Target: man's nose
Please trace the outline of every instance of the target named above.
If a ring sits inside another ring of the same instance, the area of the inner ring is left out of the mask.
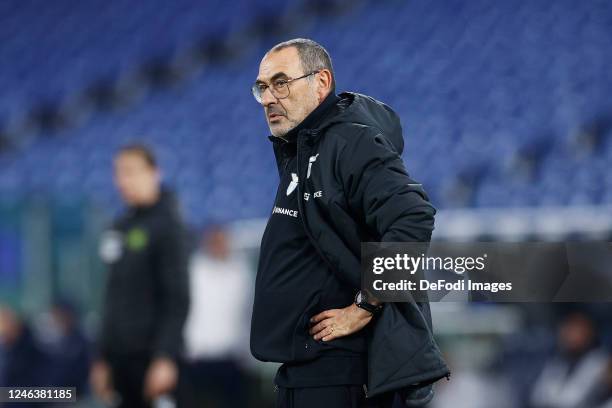
[[[271,90],[268,86],[264,91],[261,96],[261,103],[263,106],[267,106],[272,103],[277,103],[278,99],[273,95]]]

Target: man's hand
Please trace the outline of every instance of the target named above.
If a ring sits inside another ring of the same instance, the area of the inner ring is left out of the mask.
[[[113,399],[113,391],[110,367],[103,359],[93,362],[90,373],[90,383],[93,391],[103,402],[110,404]]]
[[[352,334],[360,330],[368,324],[372,318],[372,314],[358,307],[354,303],[349,306],[341,309],[333,309],[322,312],[314,316],[310,321],[313,325],[309,331],[310,334],[313,335],[315,340],[329,341],[334,339]]]
[[[176,364],[172,359],[163,357],[158,357],[151,362],[146,375],[144,387],[144,394],[146,399],[152,400],[162,395],[172,392],[176,386],[178,379],[178,369]]]

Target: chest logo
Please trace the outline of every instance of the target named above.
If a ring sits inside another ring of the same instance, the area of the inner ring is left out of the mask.
[[[320,154],[316,154],[316,155],[310,157],[307,171],[307,179],[309,179],[310,178],[312,166],[313,164],[317,159],[319,155]]]
[[[320,190],[315,192],[311,195],[315,198],[320,198],[323,196],[323,192],[324,191]],[[311,194],[309,193],[304,193],[304,195],[303,197],[305,201],[309,201]]]
[[[131,250],[136,252],[143,250],[147,246],[148,242],[148,236],[146,231],[142,228],[134,227],[127,233],[126,240],[127,247]]]
[[[292,180],[291,181],[287,188],[286,193],[287,197],[288,196],[295,190],[298,185],[298,177],[296,173],[291,173]]]

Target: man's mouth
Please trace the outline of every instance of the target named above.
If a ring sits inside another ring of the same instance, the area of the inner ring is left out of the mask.
[[[280,118],[284,116],[280,113],[275,112],[271,112],[268,114],[268,118],[270,122],[280,120]]]

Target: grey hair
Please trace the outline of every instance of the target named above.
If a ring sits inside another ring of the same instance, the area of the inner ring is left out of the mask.
[[[267,54],[291,47],[295,47],[298,53],[303,70],[305,74],[322,69],[326,69],[330,71],[332,76],[332,87],[335,86],[335,76],[330,55],[325,48],[318,43],[312,40],[303,38],[298,38],[279,43],[269,50]]]

